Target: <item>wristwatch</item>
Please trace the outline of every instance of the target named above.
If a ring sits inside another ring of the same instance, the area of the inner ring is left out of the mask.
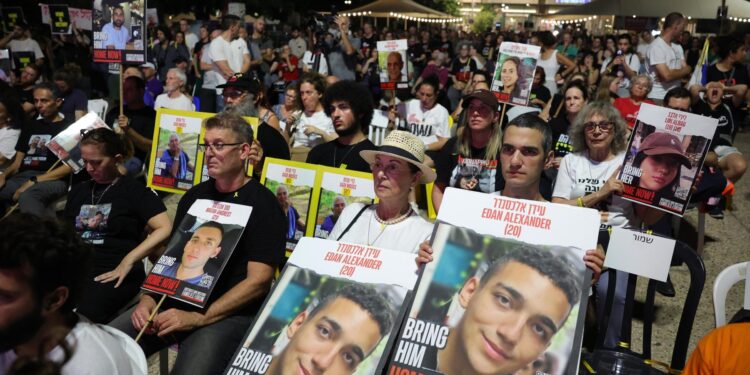
[[[37,176],[33,176],[28,180],[35,184],[39,182],[38,181]]]

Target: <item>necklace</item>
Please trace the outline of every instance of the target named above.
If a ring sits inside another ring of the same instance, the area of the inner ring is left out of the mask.
[[[411,205],[408,210],[403,214],[391,219],[385,220],[381,219],[377,214],[377,208],[375,208],[373,215],[376,220],[380,225],[380,233],[370,242],[370,233],[372,220],[368,221],[368,227],[367,242],[368,246],[373,245],[385,231],[389,225],[397,224],[403,221],[407,218],[411,216],[412,212]]]
[[[347,157],[362,141],[360,141],[350,145],[350,147],[347,151],[343,156],[340,163],[337,163],[337,153],[338,147],[334,147],[333,166],[335,167],[339,167],[339,165],[343,164]]]
[[[101,201],[103,197],[110,188],[118,182],[119,178],[120,177],[118,177],[110,183],[98,197],[98,199],[95,199],[95,195],[96,185],[95,181],[92,185],[91,196],[91,201],[92,205],[98,205],[100,201]]]

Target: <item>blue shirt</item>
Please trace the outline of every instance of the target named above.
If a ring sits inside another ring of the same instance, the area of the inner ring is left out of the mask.
[[[123,24],[118,31],[111,22],[106,24],[102,28],[102,32],[106,34],[102,45],[102,49],[106,49],[110,45],[114,45],[115,49],[123,50],[130,37],[129,29]]]

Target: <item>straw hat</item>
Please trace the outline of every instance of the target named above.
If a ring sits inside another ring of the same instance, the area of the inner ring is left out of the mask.
[[[376,150],[366,150],[360,151],[360,155],[367,163],[373,163],[377,155],[383,155],[399,159],[412,164],[418,167],[422,173],[419,183],[426,184],[434,181],[436,177],[436,172],[424,164],[425,159],[424,144],[420,138],[409,132],[404,131],[394,130],[384,139],[382,145]]]

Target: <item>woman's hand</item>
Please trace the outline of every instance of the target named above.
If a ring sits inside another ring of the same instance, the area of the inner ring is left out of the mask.
[[[609,195],[613,193],[621,194],[623,190],[624,185],[622,181],[618,179],[618,175],[622,167],[618,167],[609,178],[605,183],[601,190],[604,194]]]
[[[133,268],[133,263],[126,258],[121,261],[121,262],[114,270],[104,273],[94,278],[94,282],[95,281],[102,283],[106,283],[111,282],[116,280],[115,288],[119,287],[124,279]]]
[[[432,261],[433,259],[432,255],[433,251],[428,241],[425,241],[420,244],[417,256],[415,260],[419,268],[422,264],[426,264]]]
[[[592,250],[588,250],[584,256],[583,260],[587,267],[593,271],[592,283],[596,283],[599,279],[604,265],[605,254],[601,245],[597,245],[597,248]]]

